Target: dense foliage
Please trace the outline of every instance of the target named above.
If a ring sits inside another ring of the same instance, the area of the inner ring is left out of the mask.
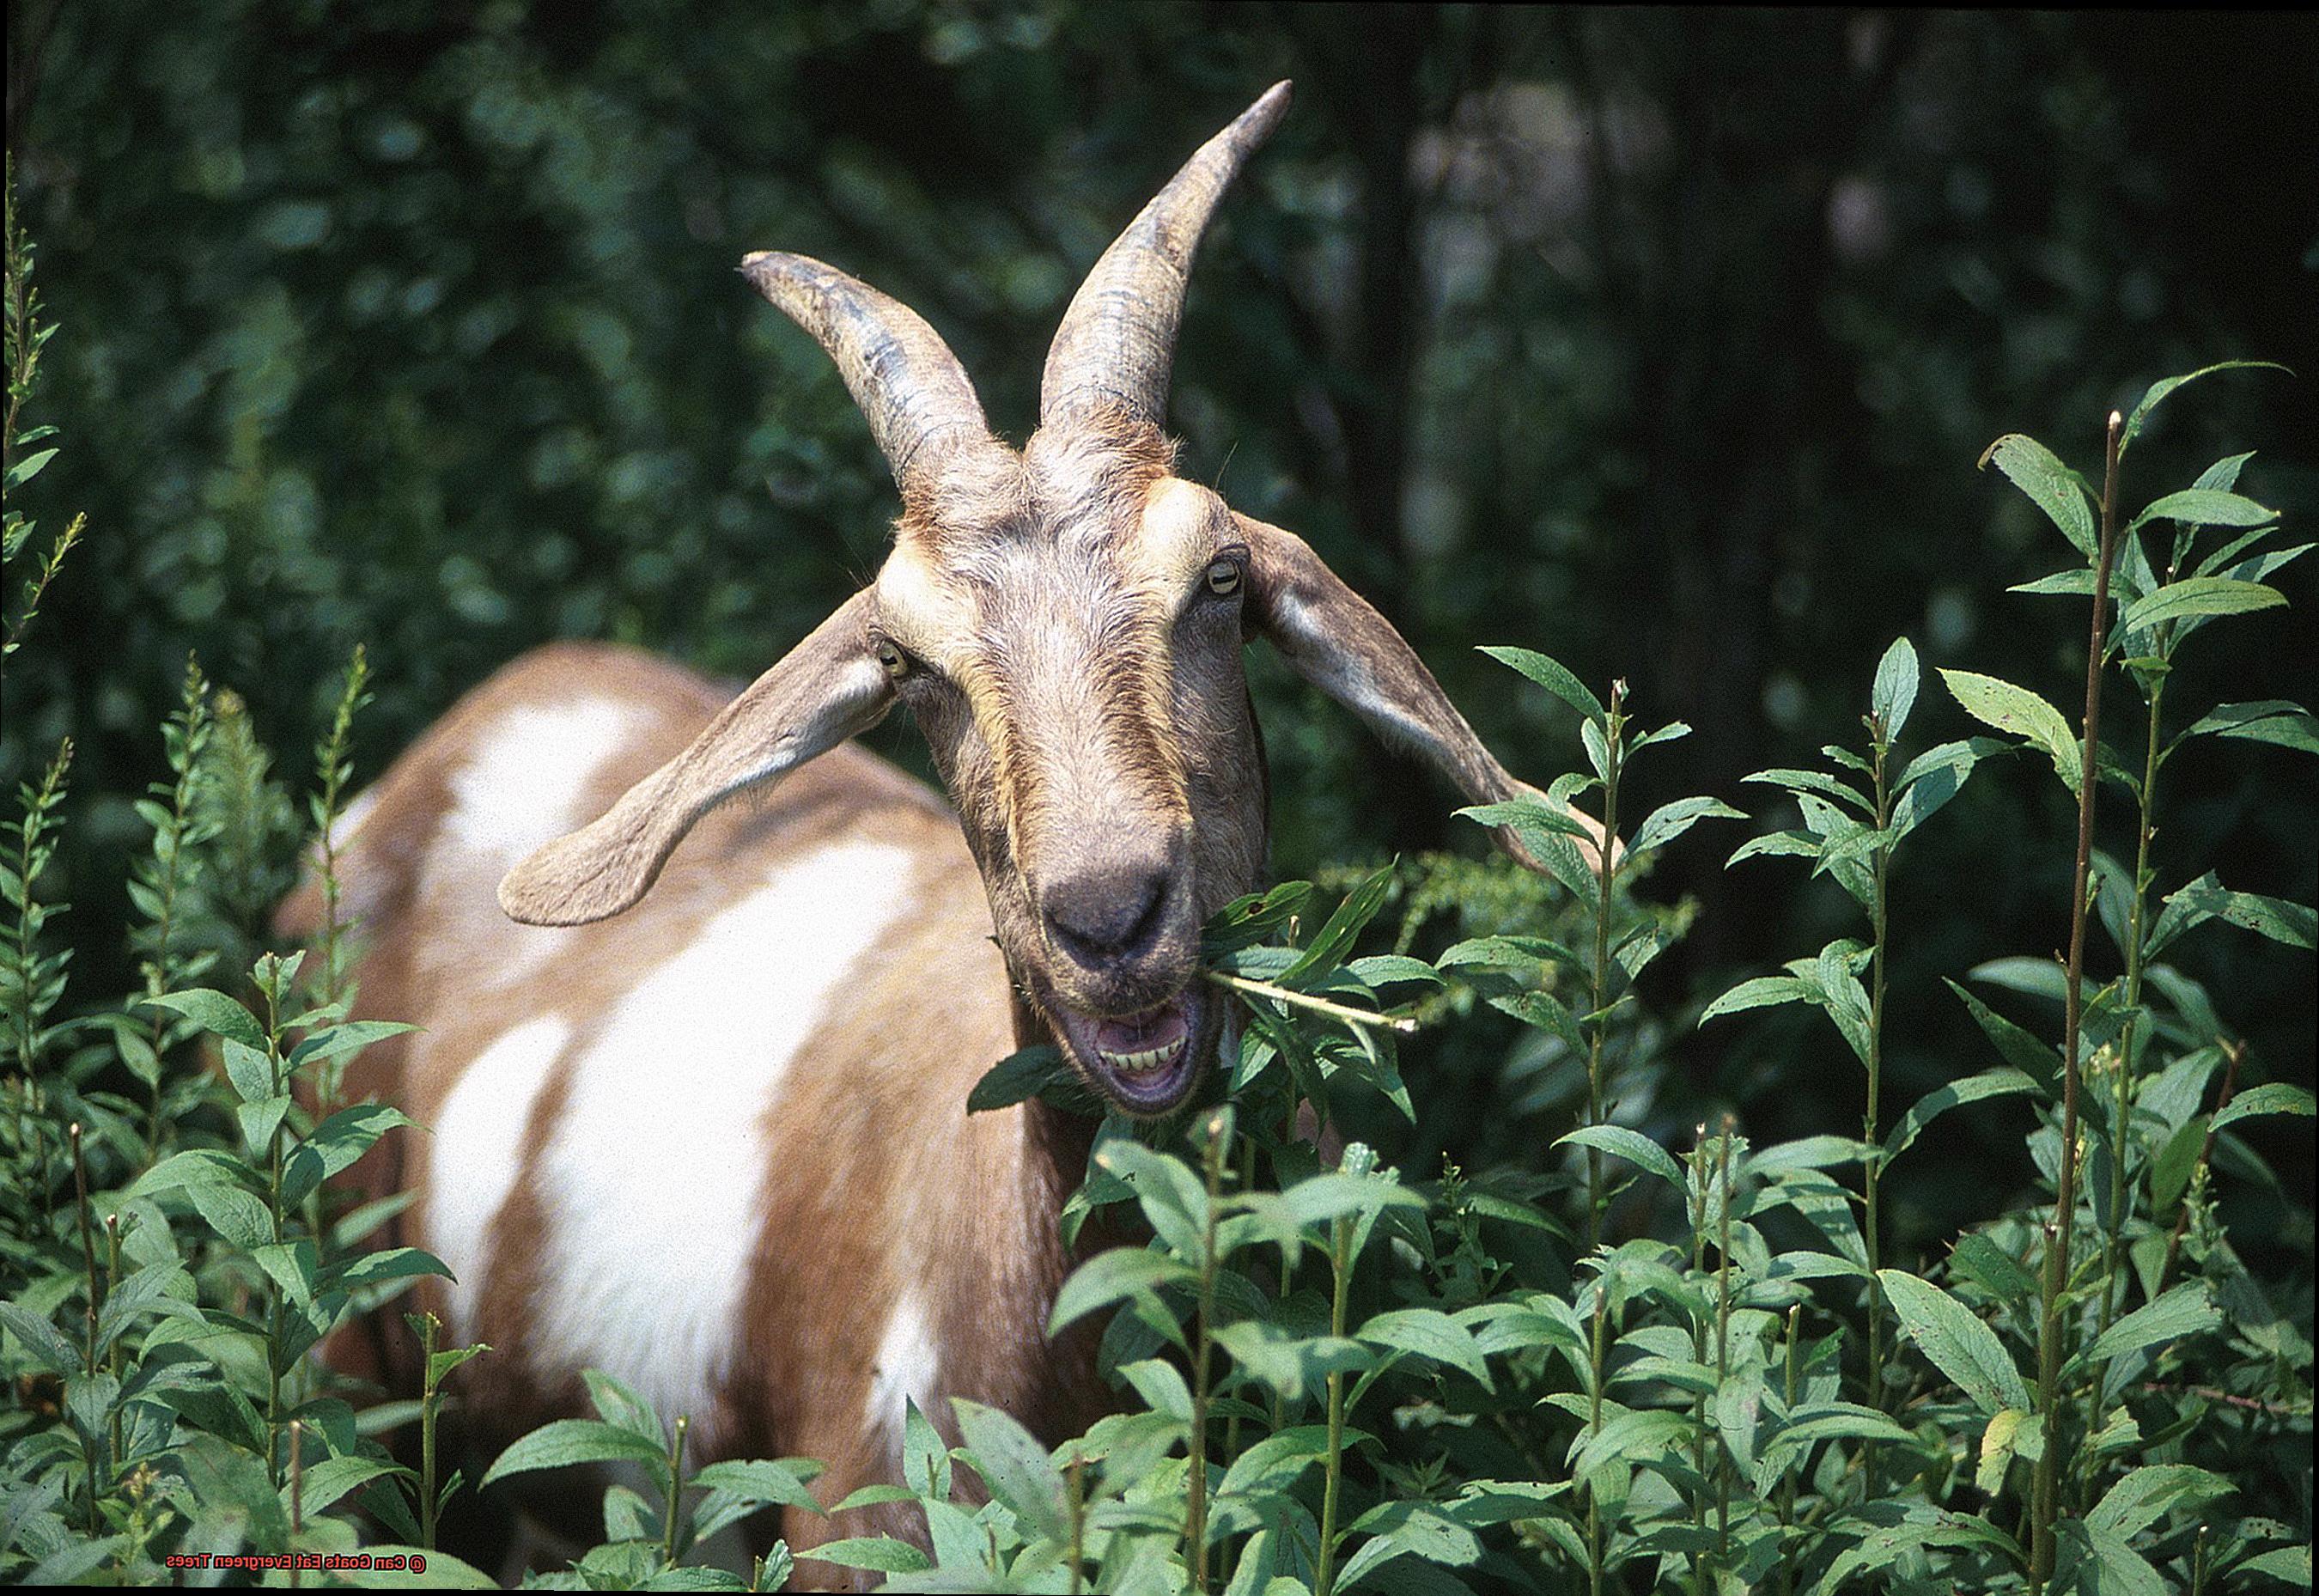
[[[1035,351],[1080,269],[1178,155],[1274,75],[1304,97],[1208,251],[1177,369],[1188,468],[1313,539],[1403,626],[1511,764],[1612,817],[1628,851],[1599,861],[1551,808],[1501,807],[1549,874],[1477,861],[1479,834],[1260,662],[1286,862],[1313,877],[1238,905],[1209,928],[1206,974],[1242,1000],[1246,1038],[1214,1099],[1155,1134],[1109,1123],[1067,1220],[1138,1235],[1073,1276],[1055,1323],[1098,1315],[1124,1411],[1051,1452],[1001,1412],[960,1403],[954,1453],[914,1413],[906,1485],[929,1537],[784,1548],[735,1577],[699,1566],[703,1540],[771,1504],[813,1505],[809,1459],[688,1463],[679,1416],[592,1377],[595,1411],[518,1442],[488,1477],[616,1457],[642,1466],[563,1584],[699,1586],[872,1569],[901,1589],[2224,1591],[2310,1582],[2313,752],[2308,637],[2284,618],[2311,478],[2306,239],[2212,163],[2310,149],[2285,117],[2309,26],[2269,18],[2235,51],[2067,18],[1368,14],[812,6],[639,13],[554,28],[518,3],[409,14],[227,5],[41,11],[11,56],[10,133],[42,270],[9,206],[5,826],[0,833],[0,996],[7,1019],[0,1575],[157,1579],[168,1555],[429,1555],[430,1582],[481,1578],[434,1544],[476,1460],[433,1456],[434,1420],[471,1348],[440,1347],[409,1401],[334,1384],[304,1354],[440,1264],[371,1242],[393,1204],[345,1209],[328,1187],[402,1116],[340,1095],[347,1060],[386,1029],[351,1021],[338,917],[303,954],[266,942],[265,915],[357,780],[484,670],[549,635],[616,635],[750,672],[875,563],[885,476],[822,357],[728,280],[741,248],[775,243],[829,255],[922,308],[958,346],[1002,428],[1028,415]],[[979,1106],[1057,1088],[1038,1050],[995,1069]],[[1291,1132],[1301,1101],[1356,1140],[1333,1169]],[[2180,112],[2217,52],[2240,74],[2227,115]],[[2305,375],[2194,366],[2206,352],[2286,356]]]

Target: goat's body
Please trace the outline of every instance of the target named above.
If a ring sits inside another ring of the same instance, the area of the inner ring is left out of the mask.
[[[370,1181],[415,1192],[402,1238],[442,1256],[458,1280],[429,1299],[456,1339],[495,1347],[459,1375],[476,1440],[488,1447],[548,1419],[588,1411],[580,1371],[599,1367],[690,1425],[693,1457],[807,1456],[826,1461],[825,1501],[872,1481],[898,1481],[906,1395],[947,1427],[952,1393],[1000,1405],[1040,1429],[1065,1432],[1090,1417],[1093,1376],[1045,1345],[1042,1320],[1066,1267],[1053,1221],[1086,1150],[1041,1107],[967,1116],[974,1080],[1015,1045],[1012,1003],[979,879],[951,812],[921,784],[851,744],[816,761],[759,805],[734,805],[701,823],[646,902],[619,919],[572,930],[519,926],[498,913],[492,888],[525,852],[595,813],[696,735],[728,696],[693,674],[624,649],[563,645],[525,656],[481,686],[393,767],[351,816],[342,869],[365,951],[357,970],[363,1012],[425,1027],[366,1054],[348,1084],[432,1128],[403,1137]],[[783,1531],[799,1546],[834,1531],[792,1510]],[[876,1528],[914,1535],[915,1515],[879,1514]]]

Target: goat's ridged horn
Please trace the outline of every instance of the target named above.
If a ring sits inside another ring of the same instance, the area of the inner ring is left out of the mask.
[[[817,340],[833,357],[891,469],[906,501],[922,500],[938,481],[943,463],[958,448],[991,439],[980,403],[961,364],[935,331],[916,311],[844,273],[812,258],[782,252],[755,252],[745,257],[740,269],[759,292]]]
[[[1103,406],[1123,407],[1140,419],[1161,425],[1190,263],[1211,215],[1246,157],[1264,141],[1286,109],[1291,85],[1283,80],[1198,150],[1104,254],[1078,291],[1052,342],[1043,371],[1040,421],[1042,428]]]

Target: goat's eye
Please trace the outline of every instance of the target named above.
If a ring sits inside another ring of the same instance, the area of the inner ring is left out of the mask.
[[[1243,573],[1240,562],[1227,558],[1219,558],[1209,564],[1205,574],[1207,590],[1217,596],[1228,596],[1240,590]]]
[[[898,680],[907,673],[909,667],[907,658],[898,647],[889,641],[880,639],[875,645],[876,657],[889,677]]]

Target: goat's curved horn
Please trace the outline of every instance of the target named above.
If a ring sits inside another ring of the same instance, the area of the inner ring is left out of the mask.
[[[1162,419],[1189,266],[1208,220],[1245,158],[1264,141],[1286,109],[1291,85],[1283,80],[1201,148],[1109,248],[1078,289],[1051,343],[1043,373],[1040,421],[1042,428],[1104,405],[1123,406],[1138,419],[1159,425]]]
[[[852,276],[813,258],[782,252],[756,252],[746,257],[740,270],[763,296],[798,322],[830,353],[889,464],[906,501],[924,500],[939,479],[942,464],[960,447],[990,440],[988,424],[965,370],[937,333],[915,311]]]

